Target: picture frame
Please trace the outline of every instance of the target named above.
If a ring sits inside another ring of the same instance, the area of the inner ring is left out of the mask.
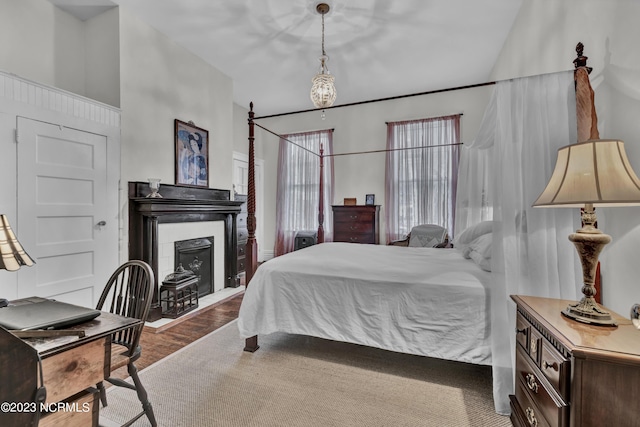
[[[185,122],[175,118],[174,128],[175,132],[175,185],[179,186],[198,187],[208,188],[209,184],[208,180],[209,176],[208,158],[209,146],[209,131],[194,125],[193,121]]]
[[[365,201],[365,205],[375,205],[375,194],[366,194]]]

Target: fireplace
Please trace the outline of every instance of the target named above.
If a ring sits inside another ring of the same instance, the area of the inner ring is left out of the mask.
[[[161,252],[159,246],[159,226],[193,226],[203,232],[194,235],[182,236],[172,241],[190,239],[200,236],[210,236],[214,233],[202,230],[203,225],[211,221],[221,225],[220,251],[212,251],[224,257],[222,272],[211,267],[211,275],[216,271],[223,276],[224,287],[237,287],[237,239],[236,224],[242,201],[230,201],[230,190],[165,185],[161,186],[159,192],[163,198],[149,198],[145,197],[149,192],[148,182],[129,182],[129,259],[140,259],[150,264],[154,272],[154,293],[148,319],[151,323],[162,318],[162,310],[160,302],[160,285],[165,276],[174,268],[172,263],[166,266],[168,272],[161,263]],[[184,265],[185,270],[190,267]],[[202,260],[198,255],[198,261]]]
[[[214,236],[178,241],[174,242],[175,252],[175,266],[176,270],[181,264],[184,269],[192,271],[198,279],[198,296],[201,297],[214,292],[214,248],[213,244],[214,240]]]

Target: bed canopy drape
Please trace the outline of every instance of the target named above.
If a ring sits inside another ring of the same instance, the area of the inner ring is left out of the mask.
[[[497,82],[476,138],[461,148],[458,178],[454,232],[458,234],[467,227],[488,220],[492,221],[492,241],[491,260],[493,283],[488,291],[490,304],[494,393],[495,410],[505,415],[510,412],[508,395],[513,393],[514,380],[513,365],[515,354],[515,305],[510,302],[509,294],[522,294],[576,300],[581,276],[579,263],[571,243],[566,236],[579,227],[579,212],[562,209],[532,209],[532,204],[545,187],[554,166],[557,148],[597,135],[593,97],[584,60],[580,48],[575,70]],[[252,187],[254,130],[252,103],[249,115],[249,138],[248,253],[247,280],[248,285],[258,264],[249,254],[258,252],[255,241],[255,191]],[[245,351],[257,351],[257,336],[246,339]]]

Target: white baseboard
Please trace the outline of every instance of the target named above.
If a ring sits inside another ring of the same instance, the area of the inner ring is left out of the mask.
[[[273,250],[269,251],[265,251],[267,250],[263,251],[263,258],[265,258],[261,261],[266,261],[271,259],[275,257],[274,252]]]

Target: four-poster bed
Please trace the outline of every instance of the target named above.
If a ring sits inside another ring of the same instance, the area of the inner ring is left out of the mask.
[[[366,345],[397,351],[480,364],[491,364],[491,314],[488,293],[492,283],[492,273],[481,269],[481,260],[486,265],[488,259],[467,257],[465,253],[471,243],[458,240],[457,249],[410,248],[373,245],[360,245],[333,243],[315,246],[268,261],[257,272],[255,230],[255,197],[253,185],[254,123],[253,103],[249,115],[249,162],[247,291],[240,314],[239,327],[246,340],[245,351],[256,351],[258,347],[257,334],[279,331],[303,334]],[[595,112],[586,63],[580,45],[575,73],[578,140],[593,138]],[[323,200],[320,196],[318,237],[323,240]],[[473,249],[486,254],[492,242],[490,237]],[[475,230],[474,239],[491,234]],[[321,152],[321,173],[324,157]],[[463,331],[463,335],[456,334],[456,330]]]

